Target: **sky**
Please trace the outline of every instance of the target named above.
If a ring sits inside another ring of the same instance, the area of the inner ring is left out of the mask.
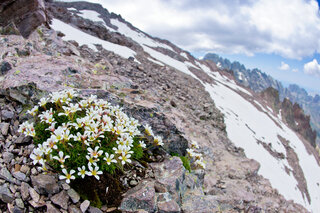
[[[141,30],[153,36],[165,39],[188,51],[196,57],[200,57],[210,52],[216,53],[232,61],[237,60],[248,68],[258,68],[282,82],[286,85],[295,83],[305,88],[311,93],[320,93],[320,24],[319,3],[315,0],[205,0],[101,0],[88,0],[101,4],[111,12],[119,14],[126,20]]]

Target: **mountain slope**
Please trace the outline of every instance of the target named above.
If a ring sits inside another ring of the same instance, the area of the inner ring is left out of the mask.
[[[179,198],[172,197],[170,201],[176,201],[183,212],[194,212],[190,207],[197,208],[200,200],[204,207],[215,200],[225,212],[238,212],[251,210],[273,212],[278,211],[307,212],[306,209],[315,212],[319,209],[320,192],[319,188],[320,176],[319,160],[313,148],[301,137],[294,132],[282,121],[281,116],[272,110],[264,100],[248,89],[238,85],[230,74],[221,72],[214,63],[199,60],[167,41],[151,37],[137,29],[117,15],[110,13],[99,5],[82,2],[47,2],[48,14],[52,20],[50,29],[43,26],[31,36],[32,47],[27,46],[27,42],[16,36],[8,37],[9,43],[7,51],[12,52],[17,48],[30,48],[30,57],[17,57],[13,54],[5,59],[10,63],[15,63],[15,67],[2,77],[1,88],[21,85],[27,82],[35,82],[40,89],[52,91],[70,86],[77,88],[84,93],[91,87],[103,93],[112,92],[126,103],[130,103],[150,109],[152,113],[144,112],[150,124],[156,132],[164,137],[165,150],[185,154],[185,142],[197,141],[207,163],[205,173],[196,174],[202,178],[201,185],[181,193]],[[174,137],[167,134],[168,130],[156,121],[160,116],[165,124],[170,121],[181,135]],[[168,191],[166,196],[172,196]],[[5,41],[1,47],[5,47]]]
[[[313,97],[309,95],[306,91],[298,86],[293,84],[288,86],[287,88],[283,87],[282,83],[276,80],[270,76],[265,74],[258,69],[248,69],[242,64],[236,61],[231,63],[228,59],[224,59],[218,55],[213,53],[209,53],[204,56],[203,60],[210,60],[218,64],[220,68],[232,71],[234,76],[235,80],[242,85],[251,89],[256,92],[261,92],[266,89],[270,87],[274,88],[279,92],[279,96],[281,100],[288,98],[291,102],[296,103],[300,105],[307,115],[310,115],[310,119],[312,127],[316,130],[318,136],[317,140],[319,144],[320,126],[319,127],[320,119],[320,109],[319,94]],[[315,140],[309,142],[315,147],[316,145]]]

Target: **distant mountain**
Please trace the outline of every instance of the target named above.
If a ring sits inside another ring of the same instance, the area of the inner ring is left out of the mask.
[[[236,81],[242,85],[251,89],[256,92],[261,92],[265,90],[270,87],[278,90],[279,94],[280,100],[287,98],[293,103],[298,103],[302,108],[306,114],[310,115],[310,119],[311,125],[317,133],[317,143],[320,144],[320,96],[318,95],[312,96],[308,94],[306,90],[294,84],[289,85],[286,89],[283,87],[282,83],[258,69],[256,68],[251,70],[246,68],[245,66],[237,61],[231,62],[228,59],[220,57],[218,54],[213,53],[209,53],[204,56],[203,60],[209,60],[215,62],[220,69],[224,69],[232,71],[234,77]]]

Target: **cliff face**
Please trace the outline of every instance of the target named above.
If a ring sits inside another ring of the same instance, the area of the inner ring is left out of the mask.
[[[12,23],[16,26],[22,36],[26,38],[39,26],[47,21],[44,2],[43,0],[4,0],[0,2],[0,11],[1,15],[0,20],[0,26],[5,27]]]
[[[314,147],[316,146],[316,139],[317,135],[315,130],[313,130],[310,124],[310,116],[306,115],[302,108],[296,103],[293,104],[290,100],[286,98],[281,102],[279,98],[279,92],[275,89],[271,87],[270,87],[260,93],[261,97],[265,100],[268,100],[268,103],[270,103],[272,107],[277,113],[281,113],[282,116],[286,122],[290,127],[291,128],[302,136]]]
[[[42,91],[54,91],[66,88],[75,88],[83,95],[95,94],[99,97],[124,107],[126,112],[145,124],[150,124],[155,133],[163,137],[165,153],[158,159],[164,161],[151,163],[147,169],[145,164],[135,162],[121,178],[123,184],[129,191],[123,195],[120,209],[125,212],[135,212],[142,208],[148,212],[262,212],[307,212],[318,208],[319,188],[316,173],[320,170],[315,153],[305,151],[307,146],[288,126],[277,112],[269,107],[270,103],[281,108],[281,104],[275,92],[271,91],[272,95],[265,94],[266,102],[252,91],[237,84],[231,73],[220,72],[215,63],[198,60],[185,51],[167,41],[152,37],[136,28],[121,18],[98,5],[84,2],[48,2],[46,8],[50,22],[50,28],[43,25],[26,40],[16,35],[1,36],[0,48],[5,50],[0,57],[4,60],[0,85],[2,89],[2,114],[18,116],[18,121],[3,120],[4,125],[13,130],[2,136],[9,146],[1,146],[1,152],[22,149],[13,153],[13,161],[5,161],[5,169],[0,174],[15,173],[15,162],[24,163],[34,172],[25,173],[27,177],[22,180],[24,187],[29,187],[34,196],[10,193],[9,205],[2,208],[22,208],[16,205],[21,200],[27,210],[40,210],[47,211],[58,208],[76,211],[89,205],[83,198],[77,200],[68,187],[57,183],[56,176],[43,178],[38,173],[25,153],[33,147],[31,141],[19,144],[14,143],[17,137],[14,126],[25,118],[21,113],[21,105],[30,104],[28,97],[38,93],[22,85],[32,82]],[[194,170],[190,173],[184,168],[180,159],[166,154],[172,152],[183,155],[193,139],[198,142],[206,163],[206,170]],[[50,198],[41,184],[50,180],[53,186],[59,187],[50,193],[55,195]],[[5,179],[4,192],[10,183],[19,188],[18,182]],[[64,200],[63,207],[58,204],[57,199]],[[111,203],[108,209],[103,211],[115,210]],[[32,189],[41,194],[40,200]],[[312,173],[306,168],[312,168]]]

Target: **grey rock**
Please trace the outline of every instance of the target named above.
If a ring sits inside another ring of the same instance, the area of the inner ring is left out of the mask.
[[[13,213],[24,213],[24,210],[18,207],[19,206],[14,206],[13,211]]]
[[[10,152],[4,152],[3,154],[3,158],[4,162],[8,164],[9,163],[11,162],[14,157],[14,155]]]
[[[72,188],[67,191],[67,192],[73,203],[75,203],[79,202],[80,198],[79,194],[73,189]]]
[[[31,176],[32,183],[36,191],[41,194],[55,194],[59,192],[59,186],[57,182],[55,177],[51,175],[45,174],[40,174],[36,176]]]
[[[80,208],[83,213],[87,210],[90,205],[90,201],[88,200],[86,200],[82,202],[80,206]]]
[[[30,143],[32,141],[32,137],[31,136],[27,136],[27,137],[23,135],[21,135],[15,140],[14,141],[15,144],[19,144]]]
[[[24,209],[25,207],[23,200],[19,198],[18,197],[15,201],[15,202],[18,208],[19,207],[20,209]]]
[[[123,199],[119,208],[121,210],[127,212],[134,212],[138,210],[138,209],[142,209],[147,211],[150,212],[154,212],[156,208],[155,203],[156,194],[155,193],[154,182],[147,181],[143,181],[137,186],[129,190],[125,195]]]
[[[20,187],[21,193],[21,195],[23,200],[27,200],[27,199],[29,196],[29,188],[30,188],[29,184],[28,184],[24,182],[21,183],[21,189]]]
[[[138,182],[136,180],[132,180],[129,182],[130,186],[134,186],[138,185]]]
[[[104,213],[98,208],[90,206],[88,210],[89,213]]]
[[[47,209],[47,213],[60,213],[60,211],[55,207],[51,204],[48,204],[46,205]]]
[[[69,197],[66,191],[64,190],[61,191],[61,192],[51,197],[50,200],[55,204],[61,207],[66,210],[67,210],[68,206],[68,203]]]
[[[14,198],[9,189],[7,184],[4,184],[0,186],[0,198],[3,202],[7,203],[11,203],[14,199]]]
[[[5,61],[3,61],[0,65],[0,73],[1,75],[5,75],[8,71],[12,69],[12,68],[11,64]]]
[[[9,124],[10,123],[1,123],[0,126],[2,135],[6,136],[7,134],[8,136]]]
[[[34,189],[30,187],[29,189],[29,193],[33,201],[37,202],[35,203],[39,202],[40,198],[40,196]]]
[[[11,121],[9,120],[13,119],[14,115],[14,112],[7,110],[3,110],[1,111],[2,119],[5,121]]]
[[[13,175],[15,178],[21,181],[27,181],[27,176],[23,173],[19,171],[18,172],[14,172]]]
[[[9,171],[8,171],[6,167],[3,167],[0,171],[0,178],[1,178],[11,183],[14,183],[14,180],[12,176]]]
[[[81,213],[81,211],[78,207],[74,205],[70,205],[68,208],[68,212],[71,213]]]
[[[207,213],[214,213],[219,211],[217,199],[215,196],[211,195],[206,195],[208,196],[202,195],[191,195],[193,196],[188,196],[183,199],[183,203],[181,207],[182,211],[186,213],[200,212]]]

